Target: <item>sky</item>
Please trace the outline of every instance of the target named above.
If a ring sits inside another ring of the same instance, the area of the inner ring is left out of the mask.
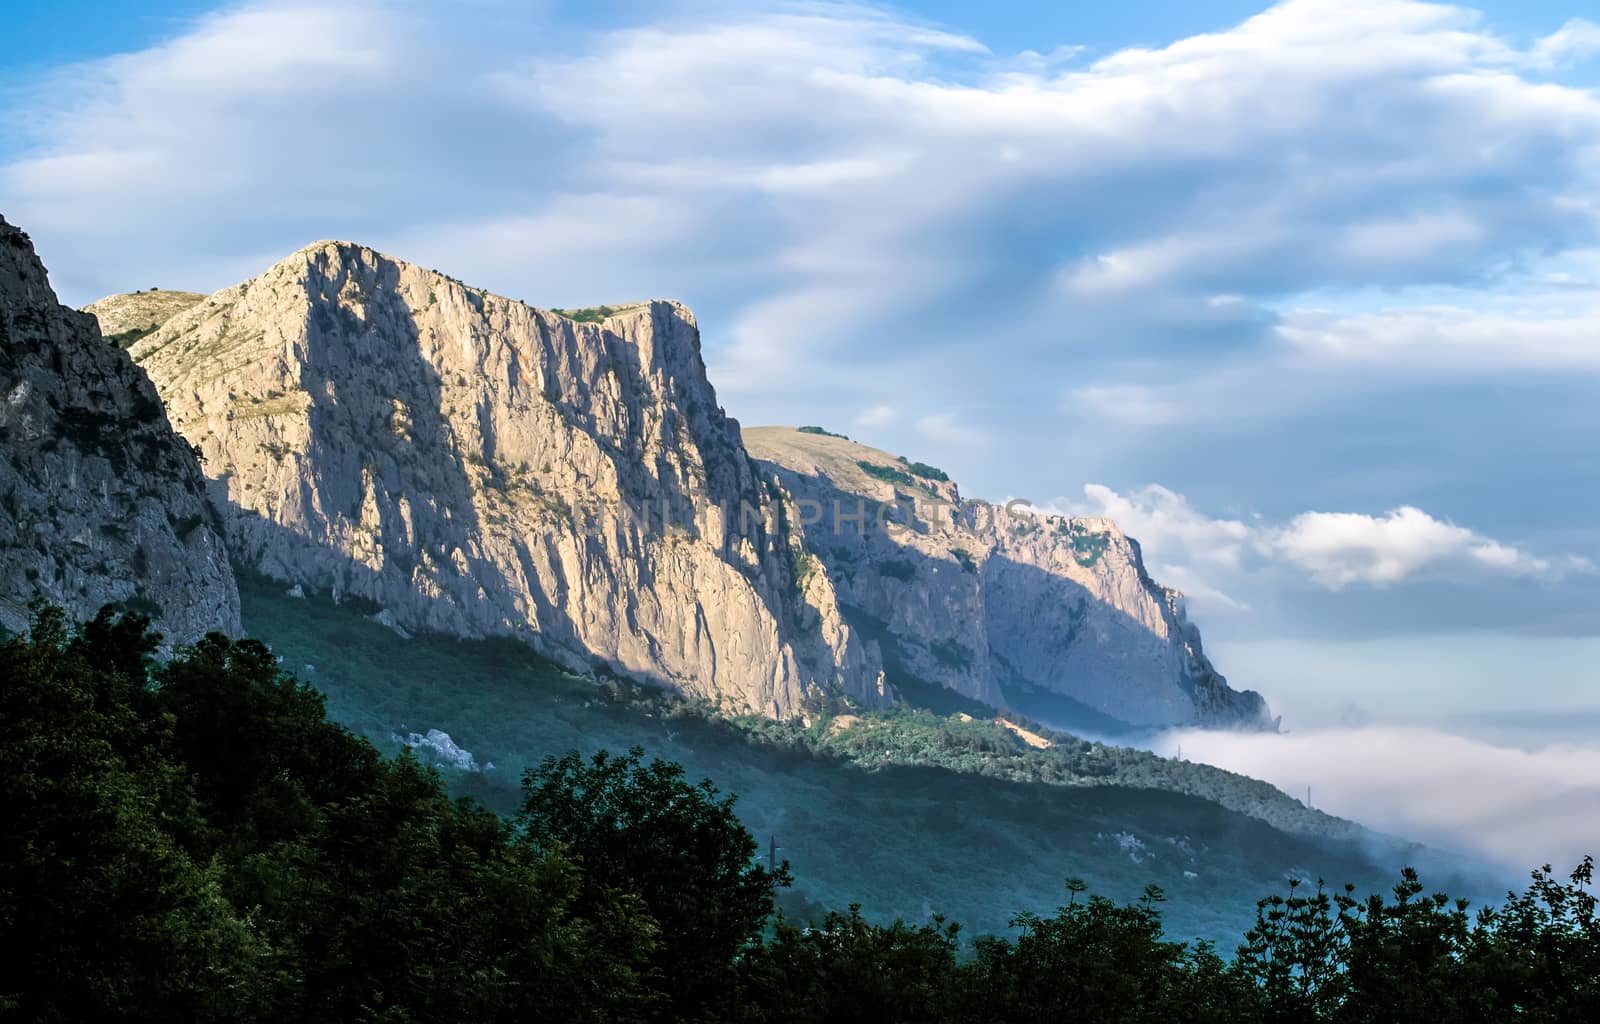
[[[742,423],[814,423],[947,469],[969,495],[1115,518],[1141,542],[1156,577],[1183,590],[1222,672],[1264,693],[1292,730],[1419,728],[1503,750],[1573,743],[1593,748],[1600,698],[1600,339],[1600,29],[1577,0],[1448,5],[1390,0],[1092,3],[510,3],[24,3],[0,40],[0,213],[31,232],[66,303],[152,286],[210,291],[252,276],[314,238],[350,238],[536,305],[569,307],[669,295],[695,308],[718,397]]]

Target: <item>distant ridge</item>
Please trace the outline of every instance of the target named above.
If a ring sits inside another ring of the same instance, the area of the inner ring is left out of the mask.
[[[204,295],[192,292],[162,290],[153,288],[147,291],[109,296],[83,307],[82,311],[96,317],[101,333],[107,340],[123,348],[130,347],[133,342],[147,335],[177,314],[204,300]]]
[[[1232,690],[1205,656],[1198,631],[1183,613],[1180,595],[1149,578],[1138,545],[1110,519],[1051,516],[965,499],[942,470],[851,441],[821,428],[751,427],[743,431],[747,447],[817,519],[806,531],[806,549],[833,580],[848,619],[879,642],[890,682],[902,688],[933,685],[996,707],[1011,707],[1060,728],[1099,733],[1176,724],[1275,728],[1260,694]],[[883,525],[860,529],[863,508],[868,521]]]

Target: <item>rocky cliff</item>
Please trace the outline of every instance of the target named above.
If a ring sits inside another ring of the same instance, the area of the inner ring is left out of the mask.
[[[790,541],[788,498],[770,476],[760,477],[706,378],[695,320],[686,308],[666,300],[567,315],[533,308],[356,245],[324,241],[297,252],[255,279],[211,296],[168,320],[131,350],[159,388],[175,427],[201,450],[232,553],[243,565],[292,586],[323,589],[401,630],[422,628],[465,636],[510,635],[573,667],[601,667],[667,684],[736,710],[786,717],[799,713],[809,692],[843,693],[870,705],[888,700],[874,648],[843,620],[828,577],[807,573]]]
[[[871,706],[927,686],[1079,729],[1177,724],[1269,725],[1260,696],[1231,690],[1208,662],[1176,596],[1147,577],[1136,545],[1107,520],[1064,520],[967,501],[938,472],[835,437],[774,427],[741,432],[716,404],[690,311],[667,300],[568,313],[535,309],[351,243],[321,242],[295,253],[258,278],[195,302],[188,299],[130,350],[158,386],[174,427],[200,450],[233,557],[285,586],[324,590],[393,626],[467,636],[514,635],[564,663],[654,680],[738,711],[786,718],[804,712],[808,696],[841,695]]]
[[[94,318],[59,305],[27,235],[0,219],[0,624],[13,631],[26,627],[29,602],[43,597],[78,618],[90,617],[108,602],[152,615],[170,642],[188,642],[213,629],[235,634],[239,628],[239,599],[220,533],[215,527],[194,452],[171,430],[154,387],[123,351],[103,340]]]
[[[965,500],[941,471],[825,433],[770,427],[744,430],[745,445],[793,497],[812,573],[828,577],[849,620],[880,643],[891,681],[905,688],[919,682],[944,687],[986,704],[1013,708],[1061,727],[1086,729],[1183,724],[1272,727],[1261,696],[1230,689],[1203,653],[1198,631],[1185,618],[1179,594],[1155,583],[1145,571],[1138,545],[1109,520],[1037,515],[1018,504],[1009,507]]]

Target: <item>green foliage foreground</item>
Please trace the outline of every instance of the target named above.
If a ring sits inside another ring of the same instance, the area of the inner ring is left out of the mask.
[[[773,897],[788,871],[761,865],[756,843],[710,784],[691,784],[677,765],[632,754],[552,757],[525,774],[521,812],[509,820],[447,794],[438,776],[407,754],[391,759],[325,717],[323,696],[284,673],[265,645],[213,636],[159,665],[145,619],[104,614],[79,629],[41,609],[29,636],[0,644],[0,786],[6,820],[0,854],[0,925],[11,953],[0,959],[0,1018],[24,1020],[717,1021],[1589,1021],[1600,1019],[1600,932],[1588,860],[1565,881],[1537,871],[1527,891],[1478,914],[1442,895],[1428,895],[1409,869],[1389,898],[1293,887],[1258,904],[1256,924],[1233,957],[1164,937],[1159,889],[1128,905],[1089,895],[1069,880],[1067,903],[1051,916],[1021,915],[1019,936],[963,943],[955,925],[872,925],[855,909],[804,925],[773,914]]]

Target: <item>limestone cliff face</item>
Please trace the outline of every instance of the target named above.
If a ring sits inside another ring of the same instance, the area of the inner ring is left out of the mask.
[[[1185,619],[1179,595],[1153,582],[1145,571],[1138,546],[1107,519],[1065,518],[963,500],[955,486],[933,470],[838,437],[783,428],[745,429],[746,446],[793,496],[815,572],[829,577],[852,621],[879,641],[892,681],[918,680],[1068,727],[1184,724],[1272,727],[1260,695],[1230,689],[1202,652],[1198,631]]]
[[[27,235],[0,219],[0,624],[13,631],[26,627],[30,600],[41,596],[82,620],[109,603],[152,615],[170,643],[191,641],[212,630],[239,632],[239,599],[221,535],[214,525],[199,466],[189,446],[171,430],[154,387],[124,352],[103,340],[94,318],[59,305]]]
[[[685,307],[662,300],[574,319],[490,294],[356,245],[326,241],[297,252],[254,280],[218,293],[171,318],[131,350],[159,388],[175,427],[200,449],[234,557],[268,576],[364,603],[392,624],[469,636],[510,635],[578,668],[603,666],[718,701],[727,709],[786,717],[800,712],[808,691],[845,693],[872,705],[887,700],[874,648],[845,623],[827,581],[804,578],[786,532],[782,489],[758,475],[705,377],[695,320]]]

